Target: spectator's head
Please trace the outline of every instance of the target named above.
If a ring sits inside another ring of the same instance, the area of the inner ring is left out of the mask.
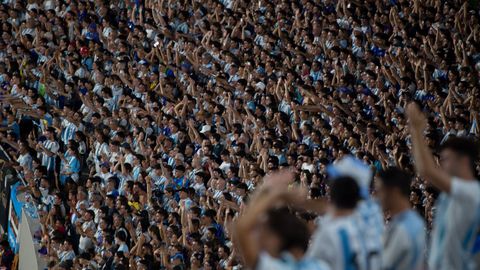
[[[115,233],[115,244],[120,245],[126,242],[127,237],[126,233],[122,230],[120,230]]]
[[[72,269],[73,265],[73,261],[71,260],[66,260],[59,263],[59,264],[55,266],[55,269],[58,270],[68,270]]]
[[[331,184],[330,191],[330,195],[332,203],[336,209],[341,210],[354,210],[357,204],[360,199],[360,191],[359,187],[357,183],[353,178],[349,177],[341,177],[333,179]]]
[[[455,137],[451,137],[440,146],[440,163],[443,169],[444,169],[451,175],[459,177],[466,179],[471,179],[475,178],[476,174],[476,162],[478,161],[479,151],[478,143],[470,138]]]
[[[174,175],[176,178],[180,178],[184,175],[185,169],[185,167],[181,165],[179,166],[177,166],[174,170]]]
[[[53,140],[55,136],[55,129],[56,128],[50,127],[46,129],[45,136],[48,140]]]
[[[308,246],[310,236],[306,224],[295,215],[291,213],[286,209],[276,209],[268,211],[266,220],[261,228],[261,230],[259,242],[261,243],[263,249],[273,256],[278,256],[283,252],[290,252],[296,254],[305,252]]]
[[[0,243],[0,247],[2,251],[3,252],[4,252],[11,249],[9,242],[6,240],[2,240]]]
[[[63,245],[63,249],[67,251],[73,250],[73,245],[72,240],[68,239],[65,239]]]
[[[402,211],[409,206],[411,178],[412,177],[400,169],[395,167],[391,167],[379,173],[376,184],[376,189],[377,195],[384,209],[390,211],[395,212]]]
[[[201,218],[202,225],[209,225],[215,222],[215,218],[217,213],[216,212],[216,211],[212,209],[207,209],[203,214]]]

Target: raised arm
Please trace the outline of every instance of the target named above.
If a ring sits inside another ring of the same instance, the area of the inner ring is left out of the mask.
[[[420,110],[418,106],[414,103],[410,103],[407,108],[407,113],[412,143],[412,153],[414,157],[416,169],[420,176],[425,178],[442,191],[450,192],[451,188],[451,177],[442,169],[436,165],[432,154],[430,151],[424,138],[424,132],[427,120],[424,114]]]
[[[279,201],[283,194],[281,190],[265,188],[269,184],[267,184],[253,196],[243,216],[238,219],[234,227],[234,240],[238,245],[247,267],[250,268],[254,268],[258,260],[260,252],[260,247],[254,231],[260,217],[277,202]],[[268,177],[272,183],[278,181],[283,182],[283,180],[293,178],[293,174],[287,171],[283,171],[274,174]]]

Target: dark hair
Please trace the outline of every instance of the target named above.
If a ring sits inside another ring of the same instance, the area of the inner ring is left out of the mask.
[[[411,176],[406,172],[396,167],[390,167],[385,170],[380,172],[379,175],[380,180],[384,186],[391,188],[398,188],[401,192],[404,197],[409,198],[411,190],[410,188],[411,180]]]
[[[478,142],[472,138],[456,137],[451,137],[445,141],[440,147],[439,152],[441,152],[448,149],[462,156],[466,156],[469,158],[471,167],[473,173],[476,174],[476,167],[475,163],[478,158],[479,154],[479,149]]]
[[[337,207],[343,209],[353,209],[356,207],[357,203],[360,199],[360,193],[359,186],[353,178],[349,177],[340,177],[333,180],[331,184],[331,190],[330,194],[332,203]]]
[[[191,212],[198,216],[202,215],[201,214],[201,210],[200,208],[196,206],[192,206],[190,209]]]
[[[268,212],[267,222],[267,226],[281,239],[280,250],[285,251],[295,247],[305,251],[307,250],[310,237],[306,224],[295,215],[290,212],[285,208],[283,209],[273,209]]]
[[[115,237],[117,237],[120,241],[125,242],[127,238],[127,236],[125,232],[123,231],[118,231],[117,233],[116,231]]]
[[[211,209],[207,209],[204,213],[203,215],[206,217],[210,218],[211,220],[215,221],[215,216],[216,218],[217,212],[215,210]]]
[[[93,220],[95,217],[95,212],[92,210],[90,209],[85,212],[89,213],[92,217]]]

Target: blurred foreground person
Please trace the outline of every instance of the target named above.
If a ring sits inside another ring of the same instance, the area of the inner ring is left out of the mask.
[[[411,138],[413,146],[412,150],[417,171],[423,177],[429,181],[442,192],[437,202],[432,237],[428,262],[429,269],[443,270],[452,269],[480,269],[474,259],[473,249],[479,229],[480,215],[480,184],[476,178],[475,168],[478,157],[478,148],[475,142],[469,138],[455,137],[450,138],[441,145],[440,154],[440,168],[436,163],[424,139],[424,132],[427,122],[426,118],[417,105],[412,103],[406,108],[409,121]]]
[[[283,208],[277,208],[301,195],[294,192],[287,192],[281,189],[270,189],[264,188],[258,192],[251,201],[245,212],[237,222],[234,234],[234,238],[242,254],[247,267],[258,270],[267,269],[285,270],[289,269],[312,270],[322,270],[329,269],[323,262],[314,258],[306,259],[304,255],[307,248],[310,237],[306,224],[294,214]],[[293,174],[285,172],[281,172],[270,176],[272,182],[281,182],[285,179],[293,179]]]
[[[416,211],[411,208],[409,199],[410,191],[411,177],[403,171],[397,168],[390,168],[381,172],[376,183],[377,185],[377,195],[385,211],[389,213],[392,217],[385,232],[384,239],[384,247],[382,257],[382,269],[413,270],[423,269],[425,262],[425,258],[424,254],[425,248],[425,222]]]
[[[356,210],[360,197],[360,189],[357,183],[353,178],[342,176],[332,180],[330,196],[332,206],[323,221],[322,221],[313,237],[312,243],[308,250],[307,257],[312,258],[316,258],[326,262],[331,269],[336,269],[340,270],[345,269],[367,269],[367,259],[368,255],[364,243],[364,235],[362,235],[358,221]]]
[[[382,240],[382,236],[384,232],[384,223],[382,210],[378,203],[370,194],[370,189],[373,176],[372,169],[362,161],[351,156],[346,156],[341,160],[328,166],[327,171],[330,178],[333,179],[340,177],[350,177],[358,184],[360,199],[355,210],[356,226],[360,232],[362,244],[362,249],[364,249],[366,256],[365,265],[366,269],[373,270],[377,270],[381,269],[381,262],[383,246]]]
[[[353,211],[347,215],[342,216],[355,226],[355,230],[351,232],[352,236],[346,237],[330,239],[336,242],[341,249],[330,255],[335,257],[330,266],[335,269],[345,269],[345,267],[355,267],[355,269],[365,269],[376,270],[381,269],[381,260],[383,245],[382,240],[382,236],[384,229],[384,223],[383,214],[379,205],[370,195],[370,185],[373,175],[372,169],[363,162],[351,156],[346,156],[341,160],[327,167],[327,172],[331,182],[334,184],[338,179],[349,178],[355,181],[358,192],[353,197],[343,193],[343,198],[338,198],[337,206],[331,197],[334,210],[326,213],[325,223],[320,224],[318,231],[327,230],[339,231],[333,235],[337,235],[340,230],[335,223],[331,224],[329,219],[335,215],[335,211],[344,206],[339,205],[353,199],[358,199],[353,209],[347,208]],[[325,249],[329,249],[329,245],[324,245],[322,240],[314,238],[308,253],[310,256],[322,258]],[[352,252],[351,242],[358,242],[358,251]],[[329,226],[333,227],[329,229],[325,229]],[[330,249],[325,252],[331,252]]]

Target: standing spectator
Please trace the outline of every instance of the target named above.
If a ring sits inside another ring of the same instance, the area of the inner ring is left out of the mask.
[[[425,222],[415,210],[411,209],[410,202],[410,191],[411,177],[397,168],[389,168],[379,174],[376,191],[383,208],[392,217],[389,223],[384,238],[384,245],[382,261],[382,269],[423,269],[425,265],[424,251],[426,247]]]
[[[292,194],[283,194],[277,190],[269,190],[267,188],[257,191],[258,193],[250,203],[244,215],[237,221],[235,238],[245,259],[246,266],[251,268],[260,269],[330,269],[322,261],[315,259],[306,259],[304,255],[308,247],[309,235],[307,227],[300,219],[285,209],[274,209],[273,204],[289,197],[293,197]],[[285,177],[289,182],[292,175],[289,173],[283,172],[270,176],[272,181],[285,181]],[[260,240],[255,235],[255,230],[258,226],[262,232]],[[265,221],[259,221],[260,217],[264,217]]]
[[[439,159],[441,167],[437,166],[433,157],[426,145],[423,134],[426,124],[425,117],[416,104],[409,104],[407,109],[413,146],[413,153],[416,163],[416,167],[419,173],[442,191],[437,205],[428,262],[430,269],[455,269],[459,268],[476,269],[476,263],[473,257],[472,249],[476,239],[476,233],[480,228],[478,224],[480,204],[480,185],[475,175],[475,163],[479,155],[478,146],[470,139],[453,137],[442,144]]]
[[[52,127],[48,127],[45,133],[45,140],[42,142],[38,142],[36,149],[39,153],[39,158],[41,158],[41,165],[46,167],[49,177],[53,178],[56,167],[56,155],[59,151],[60,147],[58,143],[55,139],[55,129]]]
[[[331,269],[345,269],[352,268],[367,269],[369,255],[364,244],[363,236],[357,228],[357,219],[355,210],[357,205],[360,200],[360,189],[356,181],[350,177],[339,177],[332,180],[331,189],[330,193],[333,207],[331,211],[327,215],[324,222],[322,222],[315,233],[312,238],[312,243],[307,253],[308,258],[316,258],[327,263]]]

